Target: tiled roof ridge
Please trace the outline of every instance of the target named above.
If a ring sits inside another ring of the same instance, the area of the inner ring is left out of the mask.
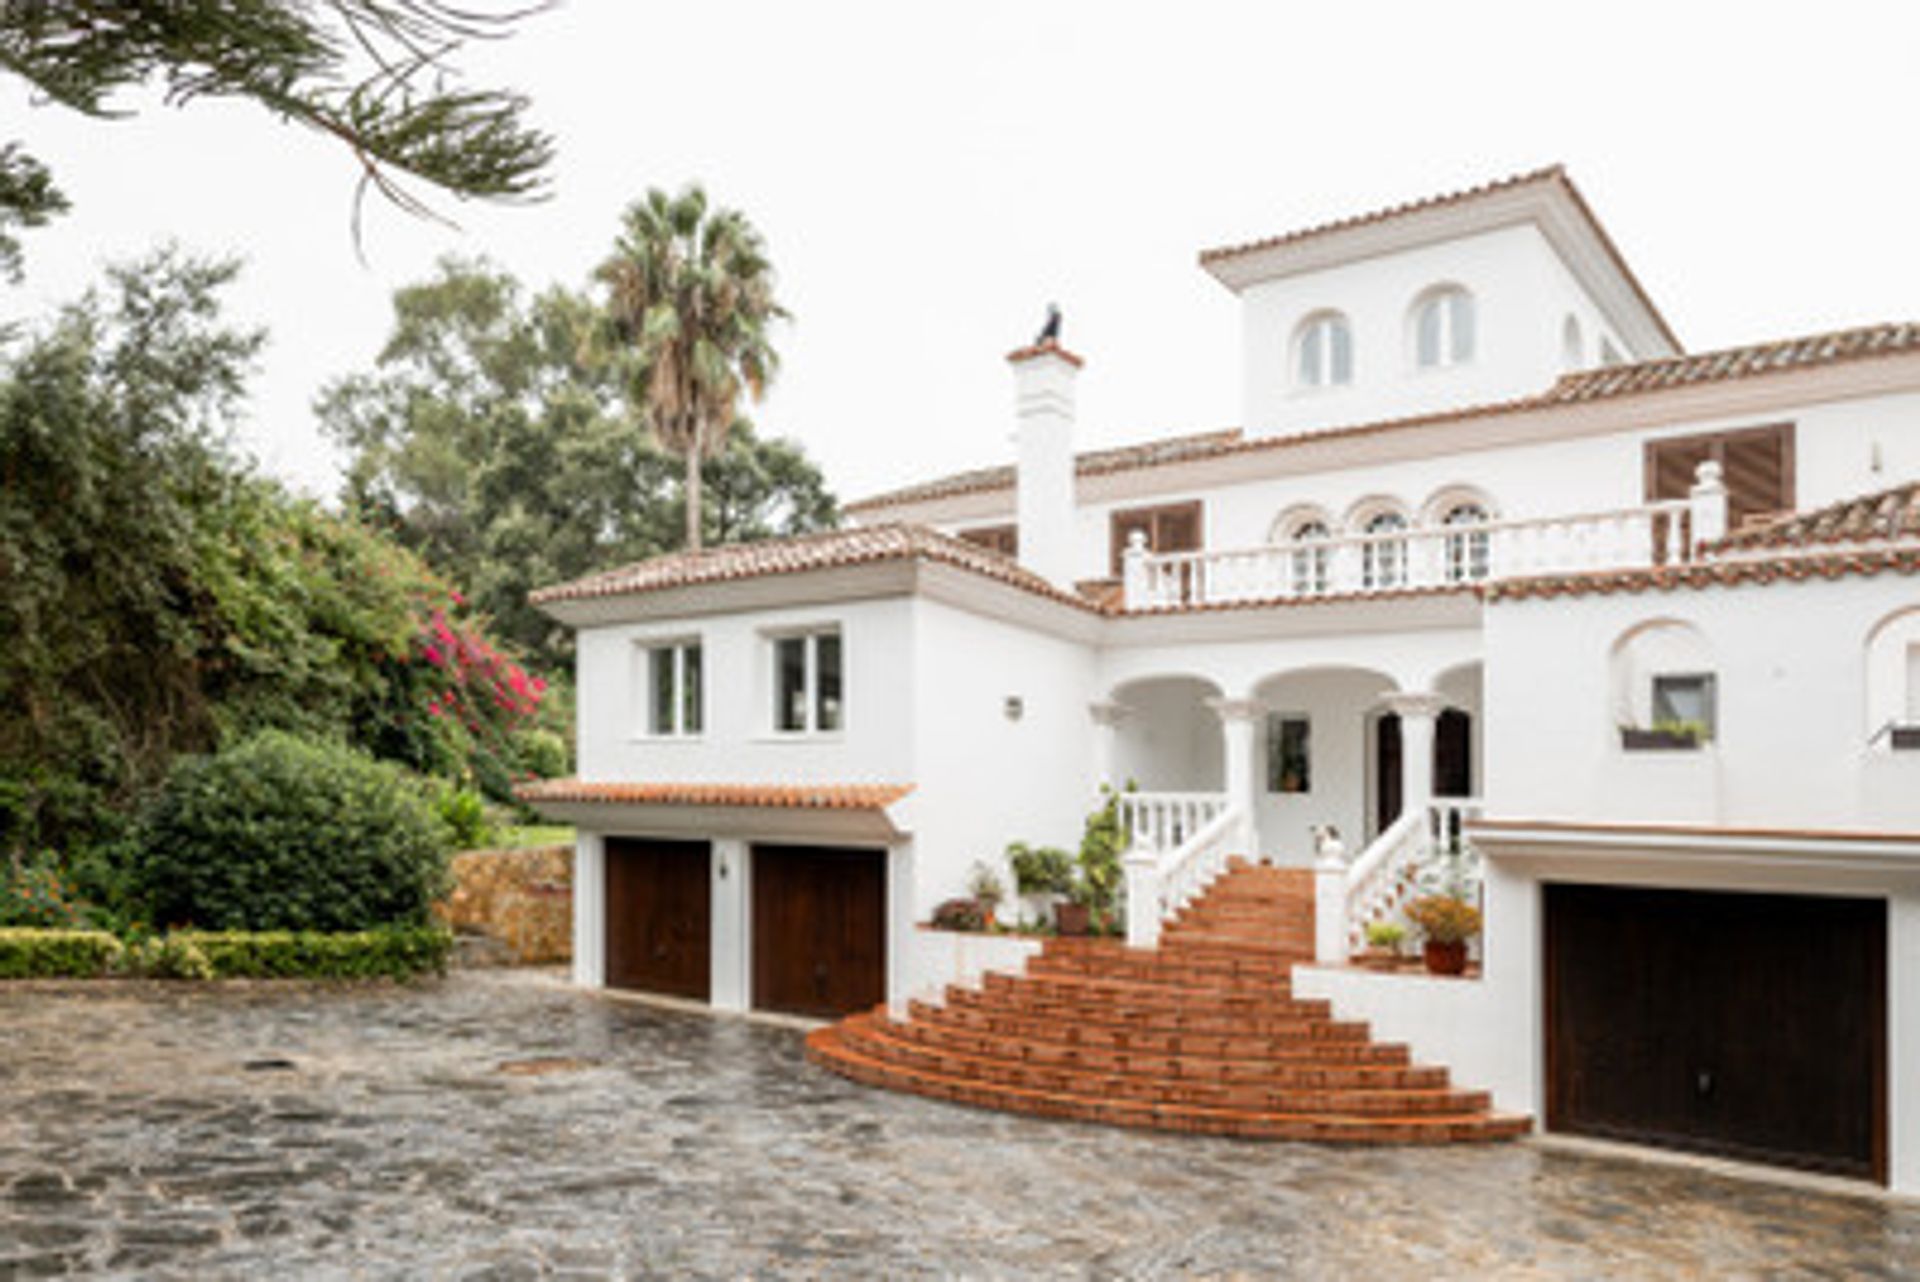
[[[1761,549],[1813,548],[1846,543],[1863,543],[1920,537],[1920,480],[1910,480],[1897,485],[1801,511],[1785,513],[1742,528],[1704,546],[1709,554],[1738,553]]]
[[[1199,251],[1198,260],[1203,265],[1246,254],[1279,247],[1337,232],[1393,220],[1404,216],[1459,204],[1490,195],[1554,179],[1566,180],[1564,164],[1556,163],[1463,188],[1403,201],[1371,210],[1244,242],[1219,246]]]
[[[515,796],[528,803],[629,804],[724,806],[793,809],[842,810],[884,809],[913,792],[913,784],[851,783],[741,783],[584,781],[577,778],[539,780],[516,787]]]
[[[1059,587],[1003,555],[923,525],[895,522],[818,532],[810,534],[670,553],[537,590],[528,596],[532,605],[618,596],[759,577],[770,574],[847,567],[886,561],[919,559],[950,565],[1081,609],[1098,611],[1097,605]]]
[[[1678,388],[1920,351],[1920,321],[1878,323],[1564,374],[1545,393],[1265,438],[1247,438],[1242,429],[1179,435],[1076,455],[1076,475],[1101,475],[1220,456],[1291,448],[1320,441],[1384,433],[1498,415],[1551,409]],[[873,495],[844,505],[846,511],[860,512],[1011,487],[1015,478],[1012,464],[971,470]]]
[[[1920,573],[1920,543],[1894,547],[1839,550],[1800,550],[1763,558],[1701,559],[1679,565],[1572,572],[1502,580],[1485,585],[1484,599],[1490,603],[1517,600],[1771,584],[1894,572],[1904,574]]]

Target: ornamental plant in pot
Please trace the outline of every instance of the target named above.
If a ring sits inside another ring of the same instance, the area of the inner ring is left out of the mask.
[[[1045,925],[1053,918],[1058,901],[1071,892],[1074,882],[1073,856],[1063,849],[1055,847],[1031,847],[1021,841],[1008,845],[1006,852],[1015,887],[1023,908],[1022,917],[1036,925]]]
[[[1365,933],[1368,947],[1363,960],[1366,965],[1379,969],[1392,969],[1400,960],[1400,950],[1407,933],[1404,927],[1397,922],[1377,921],[1366,924]]]
[[[1479,910],[1459,897],[1445,894],[1430,894],[1414,900],[1405,910],[1407,918],[1421,929],[1425,939],[1424,958],[1429,973],[1441,975],[1459,975],[1464,972],[1467,958],[1467,942],[1480,932],[1482,922]]]
[[[994,928],[997,907],[1005,896],[1004,884],[998,874],[983,862],[976,861],[971,872],[968,887],[971,895],[980,906],[986,929]]]

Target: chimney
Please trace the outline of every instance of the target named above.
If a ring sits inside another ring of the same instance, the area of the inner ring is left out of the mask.
[[[1017,465],[1016,473],[1018,560],[1022,565],[1070,592],[1075,578],[1074,535],[1074,387],[1083,360],[1050,340],[1009,353],[1008,360],[1014,373]]]

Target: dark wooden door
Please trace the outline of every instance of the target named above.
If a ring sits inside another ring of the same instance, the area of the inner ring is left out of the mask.
[[[1397,713],[1382,714],[1376,721],[1375,741],[1376,763],[1376,799],[1375,834],[1382,832],[1398,818],[1402,808],[1402,755],[1401,721]]]
[[[1547,1121],[1550,1130],[1679,1148],[1884,1181],[1886,1177],[1886,906],[1877,900],[1553,885],[1544,887]]]
[[[886,999],[886,885],[884,852],[841,848],[756,846],[753,851],[753,1004],[760,1009],[830,1017],[870,1008]]]
[[[606,985],[710,1001],[711,933],[710,849],[708,843],[608,837],[605,844]]]
[[[1433,792],[1442,797],[1471,797],[1473,793],[1472,758],[1472,717],[1460,709],[1449,708],[1441,711],[1436,719],[1433,770]]]

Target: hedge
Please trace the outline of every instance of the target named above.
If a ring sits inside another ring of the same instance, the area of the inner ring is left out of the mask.
[[[90,978],[108,973],[120,963],[125,950],[117,937],[105,931],[79,929],[28,928],[0,928],[0,979],[49,978]]]
[[[0,929],[0,979],[43,978],[92,978],[115,972],[161,978],[363,979],[384,978],[400,979],[445,971],[453,942],[451,932],[435,927],[413,927],[346,933],[290,932],[175,932],[129,949],[108,932],[86,930]]]

